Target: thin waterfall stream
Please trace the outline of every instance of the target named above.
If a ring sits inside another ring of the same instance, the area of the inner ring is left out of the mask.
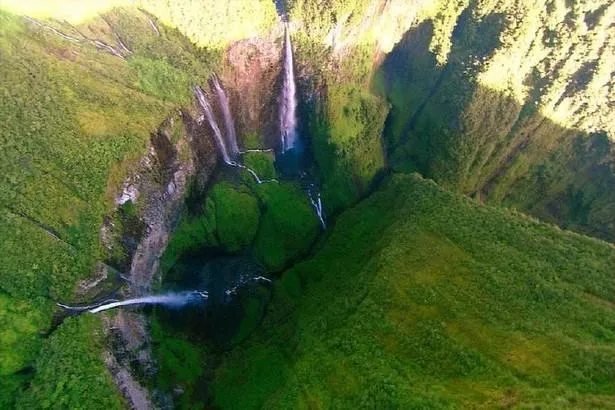
[[[236,133],[233,118],[230,109],[229,99],[219,82],[217,76],[214,75],[211,80],[219,100],[220,105],[223,114],[226,131],[227,140],[231,156],[235,156],[240,153],[238,146]]]
[[[234,125],[227,96],[216,77],[214,75],[212,82],[219,98],[220,103],[225,121],[227,136],[226,140],[228,140],[231,151],[229,154],[229,149],[216,120],[211,106],[203,89],[199,86],[194,86],[195,94],[208,122],[212,128],[217,145],[223,160],[227,165],[245,170],[250,173],[258,184],[270,182],[279,182],[275,179],[261,179],[255,171],[248,167],[234,160],[241,152],[238,147]],[[260,150],[258,151],[265,152],[265,150]]]
[[[181,308],[188,305],[202,303],[208,299],[208,293],[204,291],[195,291],[189,291],[174,293],[168,293],[157,295],[151,295],[119,301],[115,299],[106,300],[94,305],[84,306],[71,306],[59,303],[57,305],[69,311],[80,312],[98,313],[107,310],[123,306],[138,305],[163,305],[172,308]]]
[[[206,117],[214,133],[214,137],[218,146],[219,151],[222,156],[224,162],[229,165],[234,165],[234,163],[229,155],[227,147],[219,127],[215,119],[212,108],[208,101],[204,91],[200,86],[194,86],[194,91],[200,106],[203,110]]]
[[[71,306],[57,302],[57,305],[68,311],[79,313],[87,312],[95,314],[104,311],[120,307],[135,305],[161,305],[170,308],[177,309],[192,305],[204,304],[209,298],[209,292],[200,290],[190,290],[192,291],[172,292],[156,295],[151,295],[128,299],[121,301],[114,299],[108,299],[94,305],[80,306]],[[237,294],[238,290],[250,283],[255,283],[262,282],[271,283],[271,280],[261,275],[246,278],[244,275],[239,275],[237,282],[223,292],[228,296]]]

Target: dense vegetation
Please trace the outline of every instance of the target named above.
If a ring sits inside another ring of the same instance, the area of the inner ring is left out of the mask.
[[[17,402],[16,407],[20,409],[47,408],[84,408],[84,401],[89,409],[120,409],[124,408],[122,400],[118,396],[116,387],[101,357],[101,352],[104,346],[104,338],[102,332],[100,320],[91,315],[67,319],[59,329],[47,340],[34,365],[35,376],[27,392]]]
[[[216,312],[198,313],[201,327],[193,331],[193,317],[154,312],[150,329],[159,370],[147,382],[180,407],[373,408],[519,407],[614,408],[615,251],[611,245],[547,225],[516,212],[480,205],[478,201],[519,209],[545,221],[610,241],[615,241],[614,79],[615,3],[605,1],[377,0],[291,0],[287,2],[300,93],[300,134],[306,144],[304,177],[286,175],[272,153],[247,153],[240,160],[268,182],[259,185],[247,171],[224,168],[207,188],[197,177],[160,264],[162,287],[184,287],[204,264],[220,258],[229,270],[249,269],[281,278],[271,289],[261,284],[236,295],[236,304],[216,320]],[[100,320],[83,315],[52,325],[56,302],[89,297],[76,289],[102,261],[121,269],[131,266],[124,240],[134,247],[146,228],[141,218],[142,203],[115,204],[124,178],[136,170],[163,127],[184,162],[190,154],[182,127],[194,127],[191,86],[219,72],[237,117],[243,148],[266,148],[262,143],[275,137],[276,101],[244,87],[252,69],[277,89],[275,51],[282,33],[272,0],[206,1],[120,0],[62,2],[6,0],[0,11],[0,408],[120,408],[125,406],[102,359],[107,344]],[[319,186],[333,229],[318,243],[321,228],[304,189],[312,182]],[[234,42],[258,36],[240,44],[246,58],[229,57]],[[103,220],[115,227],[106,238],[118,243],[101,243]],[[170,180],[170,176],[151,175],[155,184]]]
[[[526,101],[520,103],[507,92],[482,85],[485,62],[499,54],[507,31],[504,15],[494,12],[477,21],[472,16],[477,10],[469,8],[460,15],[451,37],[450,50],[445,64],[439,64],[438,53],[429,49],[436,35],[435,21],[428,20],[411,29],[385,59],[376,77],[375,85],[393,104],[385,132],[385,139],[391,164],[395,169],[409,172],[418,171],[450,189],[476,196],[490,202],[519,208],[544,219],[613,241],[615,212],[613,190],[599,188],[612,185],[615,180],[612,143],[605,131],[588,133],[576,128],[565,128],[562,122],[546,117],[546,109],[539,104],[548,98],[544,93],[560,80],[556,78],[540,79],[537,71],[526,79],[530,91]]]
[[[341,216],[315,256],[286,272],[275,289],[273,302],[261,327],[246,342],[229,352],[214,376],[214,401],[220,408],[304,408],[429,408],[521,406],[550,406],[556,403],[558,408],[613,407],[615,353],[613,349],[615,317],[612,307],[615,296],[612,274],[615,268],[615,249],[610,245],[555,228],[514,212],[484,206],[442,190],[432,182],[416,176],[397,176],[390,179],[383,188]]]
[[[279,271],[304,254],[315,240],[320,229],[318,220],[306,194],[297,182],[270,180],[259,185],[247,171],[242,171],[239,180],[232,174],[228,180],[222,179],[211,188],[205,198],[193,199],[200,204],[196,209],[186,209],[162,258],[164,272],[172,270],[173,266],[183,255],[201,252],[216,251],[220,254],[236,254],[248,251],[269,271]],[[270,154],[253,153],[245,160],[263,177],[273,178],[277,177]]]
[[[315,159],[322,171],[324,191],[332,210],[353,202],[364,193],[365,180],[371,180],[383,164],[383,153],[378,145],[386,112],[386,102],[390,103],[390,114],[385,118],[384,141],[388,163],[398,171],[423,173],[449,189],[473,195],[494,204],[505,204],[546,219],[611,241],[615,237],[613,191],[599,188],[615,182],[613,147],[612,108],[607,108],[613,97],[613,39],[612,18],[615,7],[602,1],[570,2],[537,2],[441,1],[408,3],[404,1],[332,1],[325,8],[315,1],[297,0],[289,3],[291,18],[301,29],[294,35],[301,69],[309,79],[303,91],[311,99],[306,110],[306,134],[311,136]],[[312,61],[327,61],[315,68]],[[370,95],[369,88],[380,98]],[[605,140],[595,145],[596,138]]]
[[[115,9],[80,26],[53,22],[35,23],[0,10],[1,99],[0,106],[0,129],[2,150],[0,189],[0,316],[2,323],[0,361],[0,375],[2,387],[0,403],[14,400],[32,376],[32,364],[44,344],[43,355],[51,355],[52,343],[62,344],[64,339],[41,341],[41,334],[50,329],[55,300],[66,301],[72,297],[77,281],[90,276],[96,262],[106,257],[100,243],[99,232],[104,215],[111,211],[120,184],[127,171],[145,151],[150,135],[176,105],[191,103],[190,84],[201,80],[212,70],[203,58],[208,53],[198,51],[177,32],[159,27],[160,36],[152,30],[145,15],[136,11]],[[88,369],[79,367],[87,363],[74,361],[77,355],[62,358],[75,374],[84,371],[84,385],[70,387],[84,391]],[[36,372],[50,371],[58,357],[41,357]],[[112,45],[123,52],[116,55],[93,46],[92,39]],[[56,30],[74,39],[68,41],[52,30]],[[58,391],[56,398],[60,404],[64,393]],[[51,405],[56,401],[51,396],[47,399]],[[119,41],[130,51],[122,50]]]

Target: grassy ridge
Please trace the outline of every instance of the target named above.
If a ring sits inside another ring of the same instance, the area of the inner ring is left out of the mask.
[[[214,387],[216,405],[225,408],[289,407],[400,408],[485,407],[538,405],[548,407],[556,403],[558,408],[609,407],[613,404],[615,296],[612,274],[615,268],[615,251],[612,246],[536,222],[526,216],[483,206],[442,190],[433,183],[416,176],[395,176],[378,192],[341,216],[316,256],[285,273],[275,293],[274,302],[263,325],[246,343],[230,352],[217,372]]]
[[[278,22],[274,2],[267,0],[245,1],[227,1],[223,2],[214,0],[169,2],[161,0],[140,0],[136,2],[138,6],[158,17],[165,24],[172,27],[176,27],[196,44],[202,47],[213,48],[222,48],[234,41],[256,36],[265,32]]]

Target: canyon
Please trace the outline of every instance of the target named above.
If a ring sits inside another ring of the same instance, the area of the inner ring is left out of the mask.
[[[483,1],[372,0],[215,2],[111,1],[77,7],[64,1],[55,8],[9,0],[0,9],[2,180],[0,187],[2,238],[0,242],[1,408],[73,407],[88,395],[88,408],[426,407],[511,406],[611,407],[613,368],[615,197],[615,5],[605,0]]]

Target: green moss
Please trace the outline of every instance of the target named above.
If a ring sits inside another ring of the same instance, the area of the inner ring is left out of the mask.
[[[256,237],[254,250],[258,259],[270,270],[279,270],[292,260],[296,258],[308,249],[310,245],[315,239],[319,231],[319,225],[317,217],[308,202],[307,196],[296,183],[268,183],[256,186],[258,196],[263,205],[264,210]]]
[[[247,153],[244,157],[244,164],[251,169],[256,172],[260,179],[264,180],[276,178],[276,172],[275,168],[274,163],[275,158],[273,153]]]
[[[257,231],[260,213],[257,199],[249,193],[246,188],[238,188],[227,182],[221,182],[213,186],[200,211],[195,214],[186,213],[182,217],[174,232],[161,260],[164,271],[168,271],[184,253],[197,252],[209,248],[222,247],[225,252],[235,253],[250,245]]]
[[[228,252],[236,252],[240,250],[251,243],[257,231],[259,219],[259,210],[258,203],[255,197],[246,192],[234,187],[229,183],[222,182],[215,185],[212,190],[211,199],[215,202],[217,235],[221,246]]]
[[[156,344],[156,354],[161,367],[156,376],[157,385],[162,389],[171,390],[176,387],[188,388],[197,382],[199,378],[203,375],[204,369],[207,365],[206,360],[206,350],[203,346],[197,347],[189,341],[177,335],[167,332],[157,318],[154,318],[152,322],[152,335]]]
[[[240,343],[252,333],[259,325],[263,315],[270,295],[267,289],[261,287],[252,290],[250,294],[241,296],[242,317],[238,328],[232,340],[233,345]]]
[[[384,166],[384,157],[381,140],[381,135],[388,110],[386,104],[377,97],[364,90],[356,83],[344,83],[329,86],[326,99],[308,121],[310,133],[313,137],[312,145],[315,159],[321,172],[323,196],[329,212],[335,212],[348,206],[356,201],[360,195],[366,193],[371,182],[375,176]]]
[[[262,138],[258,133],[250,132],[246,134],[242,138],[245,149],[264,149],[265,147],[262,141]]]
[[[197,215],[183,214],[162,256],[161,261],[162,270],[166,272],[172,267],[183,254],[190,252],[196,252],[204,248],[219,246],[219,242],[216,233],[217,226],[216,221],[216,204],[211,198],[207,198],[203,205],[202,213]]]

